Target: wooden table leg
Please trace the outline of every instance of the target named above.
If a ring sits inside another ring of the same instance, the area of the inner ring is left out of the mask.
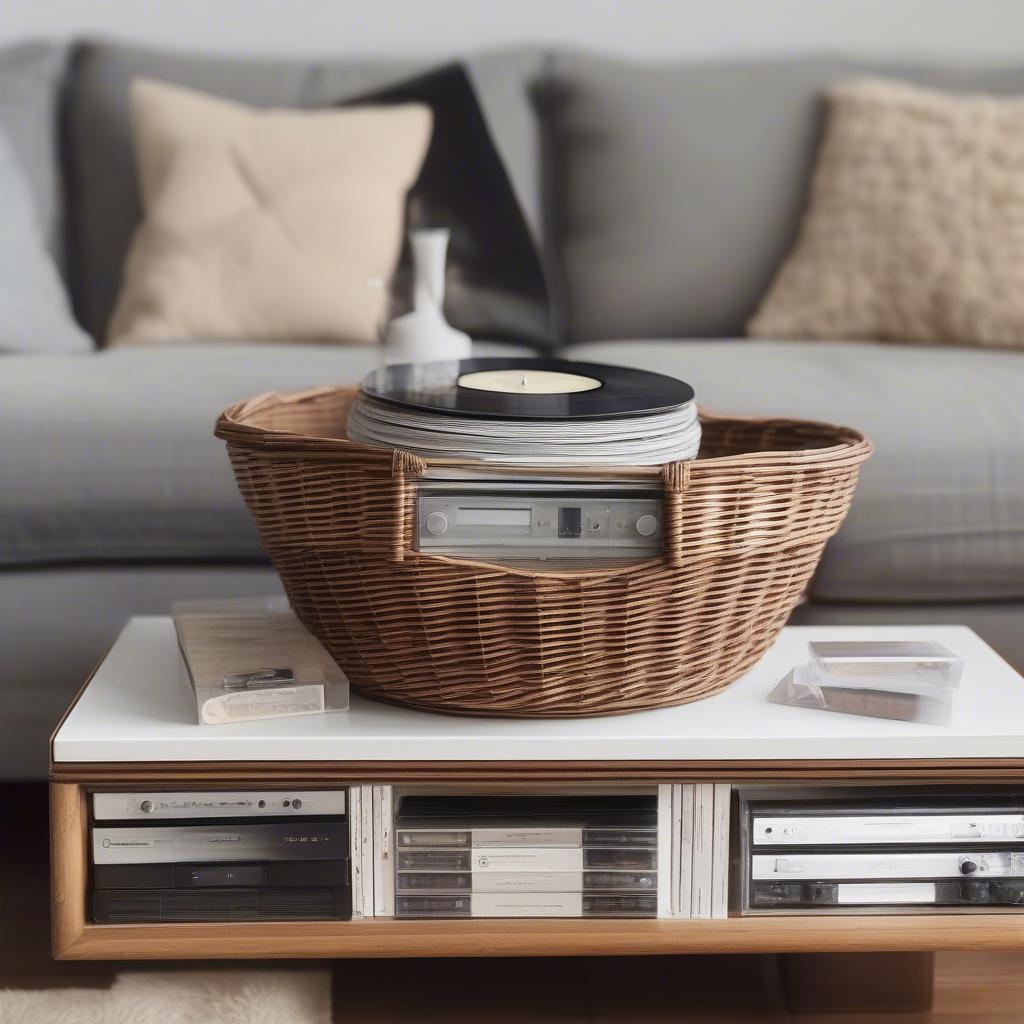
[[[778,957],[782,988],[789,1011],[793,1013],[819,1013],[926,1012],[932,1008],[934,983],[934,952],[880,952],[848,954],[789,954]]]
[[[56,960],[63,958],[82,935],[85,924],[85,909],[88,887],[88,828],[85,792],[76,784],[54,783],[50,787],[51,897],[51,951]]]

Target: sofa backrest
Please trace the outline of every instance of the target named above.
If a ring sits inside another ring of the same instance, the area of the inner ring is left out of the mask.
[[[881,75],[957,91],[1024,93],[1024,68],[1009,69],[864,65],[839,58],[819,57],[662,65],[641,64],[563,52],[553,59],[550,117],[550,245],[559,256],[563,334],[571,341],[630,338],[739,336],[796,236],[824,114],[823,92],[832,84],[855,76]]]
[[[64,127],[65,174],[68,203],[68,276],[76,313],[87,330],[101,340],[120,286],[122,266],[141,212],[134,163],[128,103],[129,85],[134,77],[150,77],[257,106],[314,107],[347,100],[394,83],[435,63],[379,60],[284,61],[185,55],[119,44],[87,43],[76,48],[69,71]],[[518,49],[481,54],[466,61],[494,139],[504,158],[528,220],[537,228],[540,221],[539,174],[532,164],[539,158],[528,82],[539,73],[543,57],[538,50]]]
[[[641,338],[739,336],[797,233],[824,113],[823,94],[831,84],[856,76],[883,75],[950,90],[1024,94],[1024,68],[921,67],[871,64],[827,56],[656,64],[523,47],[465,57],[498,149],[550,270],[559,341]],[[438,62],[362,60],[282,61],[181,55],[120,44],[88,43],[77,47],[69,73],[64,134],[68,232],[67,267],[76,313],[92,335],[102,338],[120,283],[122,263],[140,215],[128,113],[128,86],[133,76],[153,77],[257,105],[310,107],[350,99],[400,80]]]

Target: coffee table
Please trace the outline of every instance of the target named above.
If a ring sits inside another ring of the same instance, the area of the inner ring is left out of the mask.
[[[133,618],[69,709],[52,738],[51,785],[54,956],[61,958],[333,957],[629,954],[756,951],[772,953],[1024,949],[1024,913],[791,917],[735,917],[725,920],[401,920],[374,918],[348,922],[98,925],[88,921],[88,796],[95,791],[158,788],[283,788],[395,783],[455,783],[497,792],[614,783],[644,784],[688,781],[919,784],[1007,781],[1024,779],[1024,680],[975,634],[964,627],[788,627],[756,667],[721,694],[683,707],[599,719],[526,721],[442,716],[375,703],[354,694],[349,712],[221,726],[196,726],[190,695],[182,684],[172,621],[165,617]],[[831,714],[767,704],[764,697],[793,665],[805,659],[809,639],[936,639],[964,658],[965,671],[953,725],[944,727]]]

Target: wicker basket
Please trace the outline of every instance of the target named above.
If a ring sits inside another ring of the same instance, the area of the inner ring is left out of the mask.
[[[226,442],[241,491],[298,616],[325,645],[361,693],[376,699],[447,713],[521,717],[570,717],[615,714],[685,703],[720,691],[761,658],[803,593],[825,545],[848,511],[861,463],[871,454],[871,443],[853,429],[813,422],[727,418],[702,414],[703,442],[698,461],[629,470],[631,477],[663,479],[665,552],[658,560],[590,571],[530,571],[418,553],[412,549],[416,480],[427,464],[409,453],[365,446],[344,439],[344,424],[355,390],[334,388],[264,395],[227,409],[215,431]]]

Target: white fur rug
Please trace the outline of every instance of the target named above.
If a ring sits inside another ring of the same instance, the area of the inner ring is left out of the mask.
[[[0,1020],[5,1024],[331,1024],[331,973],[323,970],[225,970],[189,971],[134,971],[118,976],[110,990],[62,989],[42,991],[0,990]]]

